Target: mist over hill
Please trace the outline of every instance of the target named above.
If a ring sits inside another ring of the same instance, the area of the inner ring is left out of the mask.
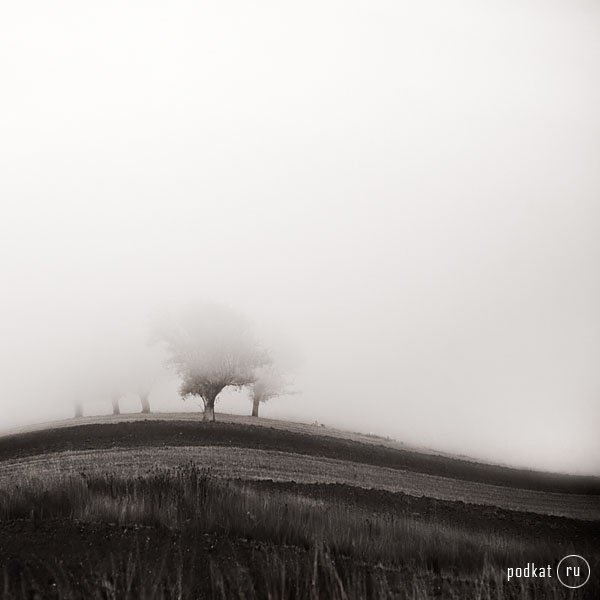
[[[74,399],[84,397],[89,414],[109,413],[112,387],[124,385],[123,411],[139,410],[129,376],[144,369],[149,320],[156,311],[198,301],[222,303],[248,316],[262,335],[291,339],[303,360],[294,381],[297,393],[264,405],[265,416],[327,424],[392,437],[414,444],[520,466],[577,473],[599,473],[600,266],[598,137],[600,113],[598,7],[590,2],[460,3],[304,3],[293,8],[261,3],[101,4],[91,16],[87,7],[71,0],[53,8],[33,0],[2,7],[1,181],[0,428],[70,416]],[[160,373],[150,395],[156,411],[196,410],[178,398],[178,381]],[[244,395],[225,390],[221,410],[245,414],[250,406]]]

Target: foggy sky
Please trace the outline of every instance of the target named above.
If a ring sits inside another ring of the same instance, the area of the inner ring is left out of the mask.
[[[303,361],[296,375],[297,394],[272,401],[260,409],[264,416],[310,421],[391,436],[415,444],[511,464],[563,471],[600,473],[600,4],[590,1],[269,2],[23,2],[3,3],[0,9],[0,409],[0,428],[71,415],[74,395],[88,402],[90,412],[111,412],[102,398],[114,368],[135,363],[134,355],[146,342],[148,316],[162,307],[198,300],[224,303],[246,314],[262,332],[277,332],[295,343]],[[176,397],[176,382],[162,378],[151,397],[155,410],[196,410]],[[250,413],[250,401],[231,393],[217,404],[217,410]],[[123,409],[138,410],[133,399]]]

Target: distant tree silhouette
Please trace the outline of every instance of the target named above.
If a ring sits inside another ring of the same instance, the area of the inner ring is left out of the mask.
[[[138,392],[139,397],[142,409],[141,411],[143,414],[147,414],[151,413],[150,403],[149,400],[150,390],[145,388],[141,388]]]
[[[257,369],[255,373],[255,381],[251,384],[252,414],[253,417],[258,417],[260,403],[265,402],[272,398],[286,393],[287,383],[279,369],[273,364],[267,364]]]
[[[120,399],[121,395],[117,392],[113,393],[111,399],[112,405],[113,415],[119,415],[121,414],[120,407]]]

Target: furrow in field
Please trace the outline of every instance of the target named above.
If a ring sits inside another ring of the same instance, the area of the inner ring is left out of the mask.
[[[190,461],[207,468],[220,477],[250,479],[272,479],[276,481],[295,481],[301,483],[338,483],[367,488],[373,488],[445,500],[493,506],[505,509],[568,517],[587,520],[600,520],[600,502],[598,496],[541,492],[466,481],[410,471],[380,467],[329,458],[303,455],[279,451],[216,446],[176,446],[166,447],[58,452],[41,456],[7,460],[0,463],[0,486],[5,488],[16,483],[23,485],[28,479],[50,477],[66,472],[115,471],[126,474],[143,473],[154,467],[171,467]]]

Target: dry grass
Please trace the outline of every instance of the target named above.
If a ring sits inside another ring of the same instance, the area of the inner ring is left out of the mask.
[[[77,473],[57,475],[40,480],[31,480],[0,496],[0,520],[27,518],[38,520],[64,518],[80,521],[127,524],[161,525],[174,529],[194,527],[204,532],[255,538],[281,545],[292,544],[310,545],[321,540],[337,552],[371,562],[402,564],[415,562],[432,563],[447,568],[459,567],[481,569],[487,556],[496,563],[508,560],[521,560],[528,554],[546,558],[543,546],[525,545],[520,538],[497,535],[490,539],[487,532],[479,532],[438,523],[426,523],[404,515],[369,515],[346,506],[293,495],[268,492],[259,493],[243,484],[209,477],[208,472],[191,464],[173,470],[153,469],[146,474],[132,477],[114,474]]]
[[[83,469],[101,471],[110,467],[114,472],[135,476],[153,466],[172,467],[190,460],[211,470],[217,476],[225,478],[260,479],[268,478],[278,481],[295,481],[303,483],[341,483],[366,488],[373,488],[419,496],[424,495],[436,499],[494,506],[510,510],[517,510],[589,520],[600,520],[600,506],[595,496],[554,493],[503,487],[345,461],[276,451],[204,446],[177,446],[139,449],[120,449],[97,451],[62,452],[48,455],[3,461],[0,465],[0,490],[17,481],[21,482],[33,479],[42,479],[60,473],[78,471]]]
[[[169,569],[165,563],[155,572],[148,573],[143,554],[135,553],[122,560],[113,560],[110,568],[87,573],[84,577],[77,578],[64,569],[48,567],[43,575],[4,579],[0,599],[5,600],[29,600],[33,598],[51,598],[57,600],[196,600],[201,598],[259,600],[429,600],[436,598],[447,600],[574,600],[578,597],[573,591],[558,587],[547,579],[536,585],[522,581],[509,588],[504,584],[502,575],[488,565],[480,575],[467,582],[440,580],[431,569],[409,572],[390,571],[381,566],[368,567],[348,564],[338,559],[323,545],[316,545],[307,552],[284,557],[278,549],[268,548],[254,551],[248,561],[238,555],[226,568],[217,560],[211,559],[203,567],[208,573],[208,583],[199,589],[194,570],[182,568],[181,564]],[[53,582],[51,590],[44,583],[49,580]]]
[[[187,532],[210,533],[221,539],[257,539],[269,544],[267,549],[257,550],[251,558],[233,555],[233,561],[226,567],[216,558],[210,564],[209,582],[213,598],[410,598],[418,600],[430,597],[435,586],[446,585],[444,597],[489,599],[570,597],[554,586],[534,590],[531,584],[506,584],[502,575],[505,567],[530,561],[549,562],[573,550],[567,545],[550,546],[542,541],[455,526],[420,521],[404,514],[368,515],[355,508],[286,494],[258,493],[246,485],[213,478],[208,472],[191,464],[173,469],[157,469],[135,476],[112,473],[62,473],[26,480],[0,498],[0,520],[27,519],[38,521],[61,519],[91,522],[160,526]],[[195,574],[178,563],[148,579],[144,574],[144,557],[132,554],[126,562],[115,564],[111,572],[93,572],[77,582],[64,571],[51,576],[57,598],[192,598]],[[35,577],[12,583],[4,574],[4,600],[25,597]],[[290,555],[290,546],[309,550]]]

